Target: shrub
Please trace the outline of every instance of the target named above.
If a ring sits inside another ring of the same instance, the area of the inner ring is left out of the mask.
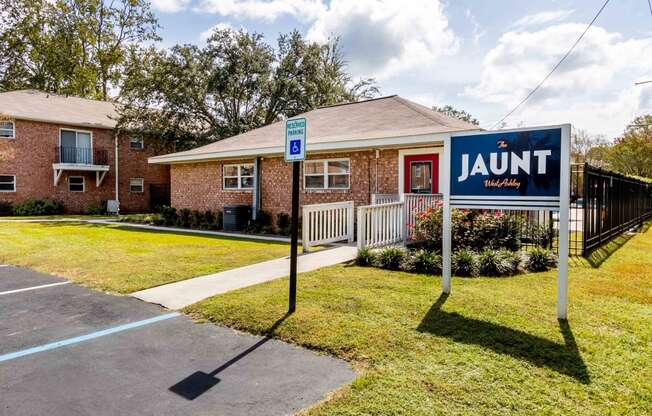
[[[213,229],[215,221],[215,213],[209,210],[208,210],[204,212],[203,216],[203,220],[201,224],[200,223],[200,228],[205,230],[209,230]]]
[[[549,226],[543,225],[532,224],[527,227],[526,234],[534,245],[545,248],[550,247],[554,237],[554,233],[553,229]]]
[[[452,240],[454,250],[463,248],[475,250],[480,250],[487,248],[516,250],[520,248],[521,242],[519,236],[523,223],[522,218],[504,214],[500,211],[488,212],[482,212],[470,210],[452,210]],[[441,208],[430,208],[417,216],[416,223],[414,229],[415,240],[422,243],[428,249],[441,252],[442,236],[442,223],[443,217]]]
[[[493,277],[509,275],[511,268],[501,255],[501,252],[489,249],[485,249],[478,255],[478,270],[480,275]]]
[[[376,256],[374,252],[368,247],[362,247],[358,252],[356,259],[356,265],[365,267],[374,265],[376,262]]]
[[[453,254],[452,259],[452,264],[453,274],[457,276],[468,277],[473,277],[478,275],[478,262],[475,253],[467,249],[461,249]]]
[[[0,215],[5,216],[10,216],[14,214],[14,211],[12,202],[8,201],[0,201]]]
[[[519,273],[520,268],[522,261],[522,257],[521,253],[513,251],[505,250],[501,250],[499,253],[500,258],[501,258],[506,275],[514,275]]]
[[[103,202],[95,203],[91,203],[86,209],[86,214],[91,215],[101,215],[106,214],[107,210],[106,206],[106,202],[105,201]]]
[[[181,227],[185,228],[189,228],[191,224],[191,221],[192,211],[188,209],[181,209],[179,212],[176,224]]]
[[[383,249],[378,253],[377,258],[377,262],[378,266],[385,269],[394,270],[398,270],[400,269],[405,257],[405,252],[403,249],[396,247],[389,247]]]
[[[255,220],[251,220],[245,229],[245,232],[254,233],[260,233],[262,232],[273,233],[274,230],[272,226],[272,215],[265,211],[261,210],[257,212]]]
[[[63,214],[64,209],[61,203],[44,198],[45,199],[29,199],[14,206],[14,214],[20,216],[28,216],[51,215]]]
[[[417,273],[434,275],[441,274],[442,268],[442,257],[433,251],[423,250],[419,250],[414,253],[407,256],[404,265],[405,270]]]
[[[556,267],[557,263],[557,259],[555,255],[550,251],[539,247],[535,247],[529,252],[527,260],[525,266],[528,271],[533,272],[541,272],[550,270],[552,268]]]
[[[178,220],[178,216],[177,211],[175,208],[167,206],[163,206],[159,208],[159,211],[163,221],[165,225],[170,226],[176,225]]]
[[[197,229],[201,228],[201,227],[205,220],[204,213],[200,211],[196,210],[193,210],[190,215],[190,227],[193,228]]]
[[[291,229],[291,216],[287,213],[282,212],[277,214],[276,223],[278,230],[281,235],[290,235]]]

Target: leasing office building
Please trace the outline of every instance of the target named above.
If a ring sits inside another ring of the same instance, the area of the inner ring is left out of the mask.
[[[307,160],[302,163],[300,205],[354,200],[356,206],[370,204],[372,194],[438,193],[447,175],[440,162],[443,148],[443,139],[452,133],[479,130],[477,126],[451,117],[397,96],[391,96],[359,102],[319,108],[301,115],[308,120]],[[279,122],[188,151],[152,157],[148,161],[154,165],[170,165],[171,204],[178,209],[218,210],[229,204],[247,204],[274,214],[290,211],[291,165],[284,161],[284,122]]]

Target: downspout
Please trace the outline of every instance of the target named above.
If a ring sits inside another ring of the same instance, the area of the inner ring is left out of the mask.
[[[254,164],[254,184],[252,205],[252,219],[256,220],[258,215],[257,215],[261,208],[261,202],[262,198],[261,191],[261,157],[256,157]]]
[[[118,214],[120,210],[119,191],[119,150],[118,152],[119,146],[119,133],[116,131],[114,135],[115,143],[115,198]]]

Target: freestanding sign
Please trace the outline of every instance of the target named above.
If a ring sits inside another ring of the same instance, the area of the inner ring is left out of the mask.
[[[570,178],[570,124],[550,127],[467,133],[452,136],[445,142],[444,159],[450,173],[450,182],[444,185],[444,197],[443,284],[445,293],[451,293],[451,208],[518,210],[550,210],[559,211],[559,238],[558,242],[559,262],[557,315],[559,319],[567,319],[567,309],[568,231]]]
[[[286,121],[285,138],[285,160],[293,163],[292,196],[291,223],[291,245],[290,268],[289,306],[288,310],[291,314],[296,308],[297,272],[298,228],[299,194],[300,172],[300,162],[304,160],[306,152],[307,122],[305,118],[295,118]]]

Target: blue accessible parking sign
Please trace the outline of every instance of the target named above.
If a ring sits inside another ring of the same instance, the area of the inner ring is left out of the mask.
[[[298,118],[294,119],[286,120],[285,143],[285,160],[289,162],[292,161],[301,161],[305,159],[305,154],[307,131],[307,122],[305,118]]]

